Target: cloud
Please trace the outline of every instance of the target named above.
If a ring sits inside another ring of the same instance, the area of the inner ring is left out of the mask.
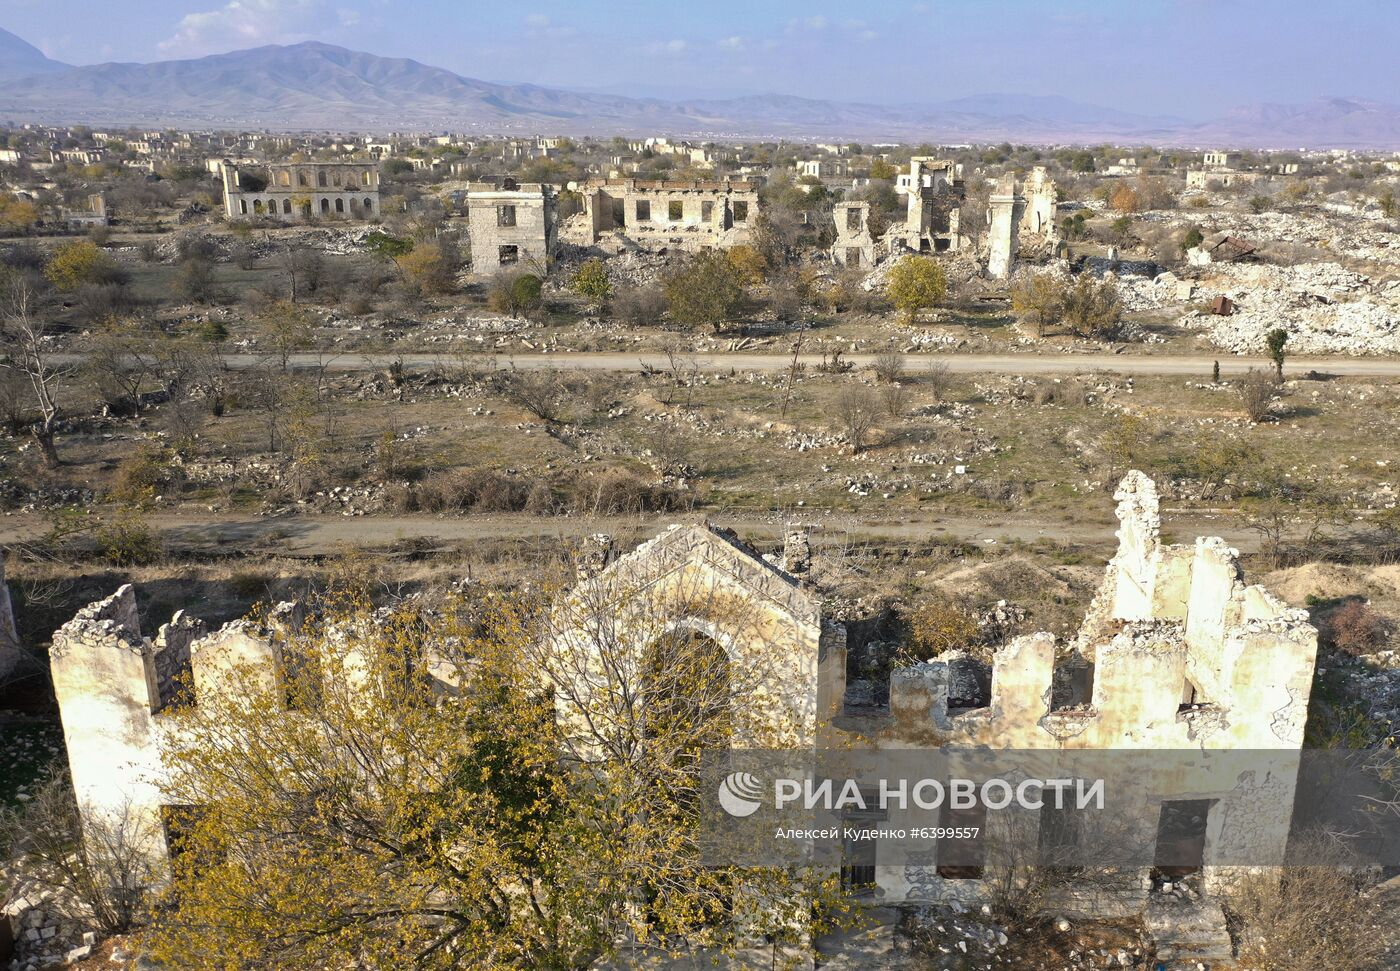
[[[529,28],[540,29],[548,27],[551,22],[549,17],[543,14],[536,13],[528,15],[525,19],[525,23]]]
[[[198,56],[211,53],[274,43],[294,43],[312,38],[316,26],[326,23],[324,0],[231,0],[219,9],[187,14],[179,21],[175,34],[156,45],[162,53],[178,56]],[[338,12],[340,24],[346,23],[346,10]]]
[[[719,47],[729,50],[737,51],[744,50],[746,46],[745,37],[738,35],[728,37],[723,38],[717,42]]]
[[[655,55],[662,54],[669,54],[673,55],[682,53],[688,48],[688,44],[685,40],[679,39],[674,39],[666,41],[658,41],[648,44],[646,49],[648,53]]]

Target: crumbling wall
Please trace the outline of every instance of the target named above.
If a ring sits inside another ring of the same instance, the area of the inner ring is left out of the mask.
[[[1058,187],[1044,166],[1036,166],[1023,184],[1022,191],[1027,203],[1021,222],[1020,230],[1023,234],[1042,237],[1051,243],[1058,237],[1055,219],[1058,202]]]
[[[688,181],[608,179],[588,181],[582,188],[586,217],[570,223],[567,241],[579,245],[595,245],[610,233],[623,248],[636,247],[653,251],[671,248],[691,253],[706,248],[724,248],[751,243],[753,228],[761,211],[757,186],[745,181]]]
[[[1019,248],[1019,232],[1026,206],[1026,199],[1016,192],[1014,174],[1006,173],[1001,178],[989,201],[989,248],[988,275],[994,279],[1009,279],[1013,270],[1015,258]]]
[[[15,623],[11,599],[5,577],[5,553],[0,548],[0,684],[23,672],[29,660],[20,643]]]

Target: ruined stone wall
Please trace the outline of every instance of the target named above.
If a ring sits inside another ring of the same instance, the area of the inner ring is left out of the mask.
[[[990,199],[988,274],[992,279],[1010,279],[1019,245],[1019,233],[1026,206],[1026,199],[1016,192],[1014,176],[1009,173],[1002,176]]]
[[[635,246],[648,249],[674,248],[691,252],[710,247],[725,248],[749,243],[761,208],[757,188],[748,182],[714,181],[668,181],[625,179],[588,181],[583,190],[586,217],[571,226],[571,234],[581,231],[591,234],[587,238],[570,236],[569,242],[585,245],[597,244],[605,234],[613,233]]]
[[[0,684],[24,672],[29,658],[23,650],[17,633],[9,590],[5,577],[5,552],[0,548]]]

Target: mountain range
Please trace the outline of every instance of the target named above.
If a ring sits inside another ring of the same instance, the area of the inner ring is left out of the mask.
[[[387,58],[317,42],[267,46],[186,60],[70,66],[50,59],[16,35],[0,29],[0,120],[38,123],[344,131],[425,130],[568,134],[668,134],[680,137],[768,137],[955,142],[1012,141],[1043,144],[1106,141],[1186,146],[1400,149],[1400,106],[1350,98],[1325,98],[1301,105],[1264,104],[1240,108],[1208,123],[1135,113],[1054,96],[988,94],[930,103],[874,104],[841,102],[773,94],[731,98],[671,100],[480,81],[404,58]]]

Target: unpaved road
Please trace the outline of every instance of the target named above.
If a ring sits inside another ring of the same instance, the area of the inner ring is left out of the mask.
[[[1223,375],[1240,374],[1252,368],[1272,368],[1272,363],[1261,357],[1218,355],[1161,355],[1118,353],[1106,349],[1103,353],[953,354],[911,353],[904,356],[906,370],[915,374],[941,364],[956,373],[999,373],[1056,375],[1095,371],[1148,375],[1193,375],[1207,380],[1217,359]],[[467,353],[463,354],[408,353],[404,354],[347,352],[342,354],[291,354],[288,365],[298,369],[324,367],[331,372],[380,371],[399,361],[409,371],[423,371],[440,366],[457,367],[465,362],[492,364],[501,368],[546,368],[613,371],[668,370],[672,365],[665,354],[646,352]],[[1285,376],[1297,376],[1311,370],[1338,376],[1400,377],[1400,358],[1346,357],[1300,357],[1288,357]],[[686,366],[710,372],[753,370],[777,372],[791,366],[791,353],[721,352],[681,355]],[[223,357],[230,368],[243,369],[271,361],[270,357],[251,354],[228,354]],[[857,352],[840,358],[858,368],[869,366],[877,355]],[[810,370],[823,362],[820,355],[803,354],[797,359]],[[55,363],[77,363],[84,359],[81,354],[54,355]]]
[[[624,540],[654,535],[671,523],[696,521],[701,514],[598,517],[537,517],[525,515],[389,516],[283,515],[262,518],[230,515],[161,513],[148,520],[161,533],[169,549],[188,552],[269,551],[298,556],[324,555],[348,547],[375,547],[416,540],[457,546],[475,541],[515,541],[526,544],[536,540],[576,539],[604,531]],[[1025,516],[930,516],[914,521],[888,521],[842,513],[811,512],[796,518],[818,525],[813,539],[819,547],[883,540],[911,543],[957,540],[993,546],[1000,543],[1045,541],[1111,546],[1117,522],[1107,518],[1068,521]],[[1178,513],[1164,509],[1163,531],[1178,542],[1199,535],[1221,535],[1240,549],[1253,549],[1254,535],[1229,519],[1197,511]],[[742,536],[775,541],[782,536],[782,516],[713,515],[714,523],[736,529]],[[0,544],[31,541],[42,537],[49,524],[39,516],[15,515],[0,518]]]

